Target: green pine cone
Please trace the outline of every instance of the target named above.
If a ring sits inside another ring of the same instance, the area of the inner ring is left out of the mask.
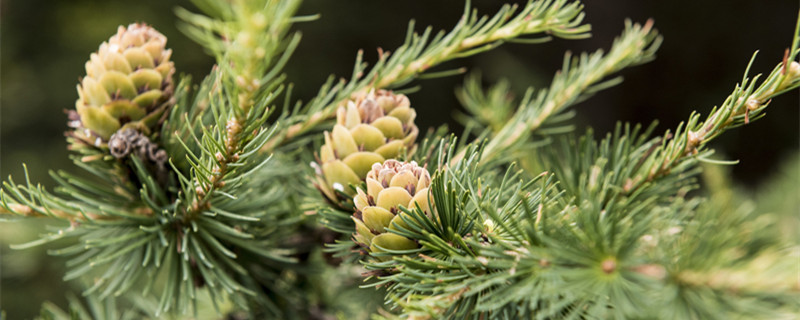
[[[356,242],[370,252],[382,252],[386,249],[395,250],[406,250],[418,248],[417,243],[404,237],[386,231],[387,229],[404,228],[408,227],[401,217],[404,213],[398,207],[415,208],[419,206],[426,214],[431,215],[431,209],[428,201],[431,178],[428,171],[414,162],[407,163],[394,160],[387,160],[382,164],[374,164],[366,177],[366,192],[360,188],[357,189],[357,194],[353,199],[356,209],[353,219],[356,226],[356,231],[353,235]]]
[[[410,153],[414,150],[418,129],[414,123],[415,114],[406,95],[395,95],[390,91],[380,90],[368,94],[361,98],[349,102],[337,110],[337,122],[332,130],[324,133],[325,143],[321,148],[319,155],[316,186],[333,203],[340,204],[349,200],[355,193],[348,185],[359,184],[366,178],[367,173],[374,164],[398,157],[404,149]]]
[[[172,76],[175,71],[173,64],[170,60],[171,50],[165,48],[167,38],[151,27],[144,24],[135,23],[125,27],[120,25],[116,35],[100,45],[99,50],[91,55],[85,66],[87,74],[77,87],[79,98],[76,102],[76,108],[80,123],[76,125],[74,136],[95,145],[104,145],[113,134],[123,127],[131,127],[148,134],[153,127],[157,125],[160,117],[168,106],[174,87]]]

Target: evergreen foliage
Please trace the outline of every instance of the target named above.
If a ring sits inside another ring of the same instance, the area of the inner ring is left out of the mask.
[[[566,55],[548,88],[530,88],[517,100],[506,81],[484,90],[479,74],[468,75],[457,94],[467,113],[457,115],[466,131],[433,130],[391,161],[417,163],[433,176],[425,191],[376,165],[375,173],[335,191],[314,188],[322,172],[307,165],[320,163],[319,146],[338,157],[340,139],[326,133],[347,108],[380,90],[413,91],[418,80],[462,74],[464,70],[431,71],[440,63],[488,51],[506,42],[541,44],[555,37],[578,40],[590,36],[579,1],[541,0],[505,6],[493,15],[483,16],[466,4],[461,20],[448,32],[417,31],[412,21],[404,43],[393,51],[383,51],[370,67],[358,53],[350,79],[329,78],[309,102],[296,101],[283,71],[302,36],[291,26],[314,20],[316,16],[296,16],[300,0],[194,0],[201,13],[178,9],[182,29],[218,62],[200,82],[181,75],[161,116],[127,135],[144,151],[115,155],[112,142],[92,144],[70,135],[73,162],[83,173],[52,172],[59,186],[49,192],[25,176],[21,184],[10,177],[0,192],[2,220],[48,217],[65,222],[35,241],[12,246],[20,250],[54,242],[62,246],[49,252],[65,258],[68,270],[63,279],[80,285],[83,298],[71,297],[69,307],[43,304],[42,319],[133,319],[142,317],[256,319],[295,319],[364,318],[374,312],[367,301],[378,292],[385,304],[372,318],[447,319],[531,319],[652,318],[675,319],[790,318],[800,311],[800,288],[796,273],[798,250],[796,232],[781,231],[782,225],[797,225],[796,217],[765,213],[732,194],[707,144],[725,131],[759,119],[773,99],[800,86],[800,21],[784,58],[765,76],[750,76],[750,64],[729,96],[705,118],[695,112],[676,128],[657,136],[652,126],[619,123],[615,131],[598,140],[591,129],[575,134],[571,106],[621,82],[620,71],[653,60],[661,41],[652,21],[639,24],[629,21],[607,51]],[[363,216],[362,208],[382,202],[378,194],[391,186],[405,192],[386,209],[380,224]],[[707,183],[708,194],[698,195],[700,178]],[[166,153],[168,162],[153,161],[156,152]]]

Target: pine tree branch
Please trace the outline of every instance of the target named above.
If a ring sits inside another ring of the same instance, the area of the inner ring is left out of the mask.
[[[750,67],[756,55],[752,57],[741,83],[736,85],[734,90],[727,98],[719,108],[715,107],[707,118],[701,122],[700,114],[692,113],[685,125],[681,123],[676,129],[674,135],[667,131],[666,139],[659,148],[652,151],[652,155],[647,157],[639,171],[625,187],[626,192],[632,192],[643,185],[669,174],[671,170],[679,166],[688,159],[693,159],[703,150],[705,145],[728,129],[744,125],[763,116],[763,112],[769,104],[773,98],[800,87],[800,63],[794,60],[799,52],[798,45],[800,41],[800,24],[798,24],[793,42],[792,48],[787,50],[782,62],[777,65],[760,85],[755,85],[761,75],[757,75],[751,79],[747,77]]]
[[[140,220],[148,220],[154,211],[142,203],[142,199],[152,197],[150,193],[145,193],[138,197],[131,197],[125,185],[114,185],[117,175],[111,170],[103,170],[102,165],[118,167],[116,163],[102,162],[96,168],[86,164],[78,157],[72,158],[76,164],[96,175],[111,181],[107,183],[95,183],[83,178],[77,177],[65,172],[51,173],[52,177],[58,182],[59,186],[56,191],[66,196],[66,199],[52,194],[39,185],[35,185],[29,180],[27,167],[23,165],[25,174],[25,184],[17,185],[10,177],[8,182],[3,182],[3,188],[0,192],[0,214],[6,214],[31,217],[52,217],[72,222],[99,221],[114,221],[127,219]]]
[[[415,241],[416,249],[375,252],[380,261],[366,263],[373,286],[388,288],[387,304],[402,308],[402,315],[412,319],[605,318],[713,318],[779,314],[787,317],[799,307],[800,285],[794,279],[796,248],[775,240],[763,220],[726,196],[698,209],[699,200],[684,201],[686,171],[705,155],[704,146],[723,131],[759,118],[771,98],[800,86],[798,35],[783,61],[759,87],[747,77],[722,106],[701,122],[699,115],[692,115],[686,128],[657,141],[627,126],[599,143],[589,135],[580,140],[562,140],[571,149],[562,158],[557,146],[540,150],[556,161],[555,174],[524,172],[496,159],[517,147],[531,147],[529,135],[553,133],[568,107],[615,82],[601,79],[625,67],[650,60],[659,40],[649,25],[629,27],[608,53],[567,57],[549,89],[540,91],[535,100],[531,89],[515,113],[502,88],[470,96],[474,113],[500,106],[509,113],[483,118],[485,144],[460,145],[439,133],[423,144],[421,156],[436,172],[429,202],[434,211],[400,207],[403,227],[394,222],[387,232]],[[215,55],[219,62],[192,99],[188,79],[179,85],[176,105],[164,127],[162,142],[169,153],[175,181],[160,184],[137,157],[111,164],[107,154],[86,154],[75,163],[100,178],[92,181],[61,172],[52,174],[59,185],[54,196],[28,179],[19,186],[9,179],[0,192],[0,216],[53,217],[73,222],[28,244],[12,246],[20,249],[67,238],[78,240],[67,247],[49,251],[54,255],[70,257],[65,281],[86,277],[85,303],[71,297],[68,312],[46,304],[42,317],[64,318],[130,318],[195,313],[195,317],[234,308],[247,309],[250,318],[323,317],[311,291],[333,283],[307,275],[318,272],[308,254],[307,229],[297,228],[310,186],[297,183],[311,152],[268,152],[302,145],[303,135],[324,125],[340,102],[375,88],[396,88],[416,79],[454,74],[450,71],[426,73],[436,64],[488,50],[526,34],[544,32],[571,39],[585,36],[580,3],[563,0],[529,2],[522,10],[507,6],[492,18],[480,18],[468,8],[451,34],[409,34],[406,44],[393,53],[381,53],[377,64],[369,70],[358,56],[352,80],[325,84],[315,99],[281,115],[268,131],[265,124],[283,87],[282,68],[300,39],[287,35],[290,24],[308,18],[292,16],[299,1],[196,0],[209,17],[178,11],[188,23],[183,29]],[[119,313],[114,297],[137,291],[155,292],[159,299],[134,297],[133,306]],[[498,167],[509,168],[503,176]]]
[[[518,102],[515,101],[508,79],[502,79],[486,90],[482,87],[481,78],[481,73],[474,72],[464,79],[464,83],[456,92],[456,96],[461,104],[468,112],[468,114],[458,113],[454,116],[466,127],[476,127],[480,130],[492,132],[494,135],[501,130],[513,117],[517,108]]]
[[[45,217],[56,217],[60,219],[72,221],[78,221],[83,220],[83,217],[72,214],[65,211],[53,209],[46,209],[40,206],[31,206],[11,203],[0,206],[0,215],[17,215],[27,217],[34,217],[38,218]],[[88,215],[95,219],[99,218],[102,216],[94,215]]]
[[[713,290],[735,293],[742,292],[772,292],[776,293],[793,292],[800,295],[800,283],[786,280],[792,280],[782,277],[776,276],[778,273],[775,266],[786,263],[784,255],[797,256],[798,252],[788,252],[780,254],[774,253],[770,255],[766,254],[758,257],[750,264],[744,268],[715,270],[708,272],[688,271],[682,271],[673,276],[677,285],[700,288],[709,288]]]
[[[299,42],[299,34],[287,38],[288,29],[295,20],[293,15],[301,1],[269,1],[262,2],[236,1],[220,20],[179,10],[179,14],[188,24],[183,28],[197,40],[211,50],[217,58],[220,74],[210,95],[219,95],[214,99],[234,112],[221,112],[228,117],[223,121],[225,130],[217,132],[219,151],[214,153],[208,176],[195,178],[196,195],[189,207],[186,217],[193,217],[211,207],[210,196],[224,186],[232,165],[239,163],[247,145],[254,137],[270,112],[269,104],[280,91],[283,77],[278,74]],[[200,7],[213,8],[218,4],[213,1],[208,1]]]
[[[756,56],[757,51],[752,57],[745,71],[741,83],[736,85],[733,92],[727,98],[719,108],[715,107],[707,118],[702,122],[700,114],[692,113],[685,125],[681,123],[676,129],[674,135],[669,132],[665,134],[666,139],[659,148],[653,150],[651,155],[644,160],[639,173],[626,183],[625,191],[630,193],[648,183],[670,174],[672,170],[688,160],[693,159],[701,152],[706,144],[728,129],[744,125],[763,116],[763,112],[773,98],[782,94],[800,87],[800,64],[795,60],[800,50],[800,19],[798,19],[790,50],[786,49],[783,59],[756,88],[756,84],[761,75],[759,74],[752,78],[748,78],[750,68]],[[699,160],[706,160],[701,156]]]
[[[440,48],[432,46],[421,56],[407,64],[397,66],[386,74],[378,76],[373,88],[385,88],[397,82],[403,82],[424,72],[433,66],[452,59],[464,57],[474,54],[468,51],[475,47],[482,52],[500,44],[496,41],[507,41],[523,35],[542,33],[554,34],[569,39],[578,39],[587,37],[588,25],[581,26],[582,14],[578,12],[583,8],[576,2],[567,5],[565,1],[556,1],[551,4],[546,2],[538,3],[530,1],[515,17],[516,5],[503,7],[494,18],[505,23],[496,25],[489,24],[482,26],[474,24],[477,20],[477,11],[473,11],[471,18],[467,19],[466,11],[454,29],[476,30],[480,26],[480,31],[453,43],[442,44]],[[533,14],[544,11],[541,15]]]
[[[604,89],[617,82],[613,80],[603,83],[598,83],[604,78],[627,67],[651,61],[662,40],[652,28],[654,22],[650,19],[644,26],[627,22],[623,34],[616,39],[608,53],[604,55],[602,49],[590,55],[585,53],[578,58],[573,58],[569,53],[565,56],[562,70],[557,72],[549,88],[540,90],[534,99],[533,88],[530,88],[514,113],[508,117],[501,128],[483,133],[477,140],[489,138],[482,159],[488,161],[526,140],[535,131],[557,114],[595,92]],[[505,102],[501,99],[488,100],[484,94],[470,94],[462,93],[462,100],[474,104],[467,109],[476,111],[502,109]],[[494,102],[499,104],[475,106],[474,102]],[[463,152],[455,157],[451,161],[459,161],[463,156]],[[502,93],[492,92],[493,97],[503,97]]]
[[[368,264],[379,278],[373,285],[388,286],[392,295],[389,299],[402,308],[405,315],[460,318],[473,317],[501,318],[505,315],[526,318],[531,316],[625,318],[651,307],[653,315],[661,315],[682,308],[689,310],[672,318],[703,317],[712,316],[716,306],[705,301],[719,301],[732,305],[731,313],[758,314],[755,310],[786,311],[796,305],[797,287],[782,275],[770,291],[768,283],[741,278],[750,273],[784,273],[787,269],[772,262],[776,256],[768,253],[776,247],[749,234],[765,227],[741,222],[755,219],[739,215],[708,212],[708,208],[726,208],[712,204],[697,212],[697,201],[683,202],[678,189],[685,187],[686,166],[646,189],[638,189],[630,194],[625,179],[647,167],[668,141],[650,140],[636,128],[625,127],[598,144],[590,137],[568,143],[572,153],[565,157],[552,150],[553,164],[565,168],[556,174],[570,191],[559,199],[545,188],[516,188],[486,177],[455,178],[467,199],[455,208],[468,222],[486,218],[482,227],[475,227],[461,239],[447,238],[437,227],[427,227],[420,215],[406,221],[411,230],[402,230],[394,233],[419,241],[423,248],[388,263]],[[769,76],[772,87],[756,89],[753,84],[727,100],[732,101],[766,90],[770,96],[797,88],[797,80]],[[641,239],[654,236],[647,232],[662,231],[664,239],[675,239],[661,244],[667,253],[649,257],[651,249],[639,248]],[[502,198],[488,191],[494,188],[535,198],[530,203],[524,198]],[[679,290],[675,298],[658,296],[652,280],[671,290]],[[720,124],[720,128],[745,123],[745,111],[740,105],[740,113],[728,112],[739,117]],[[784,61],[772,73],[792,75],[791,63]],[[437,216],[453,210],[434,200]],[[688,231],[673,227],[676,221],[685,221]],[[703,236],[710,226],[719,231],[713,235]],[[701,123],[695,127],[702,129],[714,126]],[[686,153],[685,144],[678,148],[682,155]],[[448,228],[458,231],[463,224]],[[474,150],[466,153],[475,158]]]
[[[526,5],[517,12],[517,5],[507,5],[491,18],[478,16],[477,11],[471,11],[468,3],[461,18],[455,27],[448,33],[441,32],[431,39],[431,27],[427,28],[421,36],[413,32],[414,23],[410,24],[405,43],[392,53],[379,49],[379,60],[368,72],[361,58],[363,53],[359,52],[353,74],[349,82],[344,80],[334,85],[332,78],[323,86],[317,96],[301,108],[299,120],[278,134],[275,140],[267,144],[263,151],[268,151],[315,128],[335,115],[336,108],[345,101],[367,91],[401,86],[419,77],[432,67],[450,60],[469,56],[495,48],[505,41],[512,41],[521,36],[541,33],[545,33],[568,39],[578,39],[588,37],[589,25],[581,24],[583,18],[582,7],[579,2],[568,3],[567,0],[545,1],[537,1],[529,0]]]
[[[797,306],[798,284],[792,280],[792,259],[785,259],[786,254],[796,255],[796,248],[782,253],[758,238],[749,236],[765,230],[756,225],[755,216],[726,212],[716,202],[695,211],[696,202],[675,201],[668,207],[655,206],[656,202],[641,202],[636,206],[604,208],[598,198],[575,205],[570,195],[559,199],[552,193],[528,186],[520,189],[500,183],[491,184],[481,178],[481,192],[471,192],[466,203],[475,202],[475,208],[486,208],[486,222],[464,236],[463,241],[436,239],[433,228],[417,234],[424,248],[419,253],[396,258],[392,264],[375,264],[370,266],[386,271],[374,285],[388,286],[392,295],[386,300],[402,308],[403,315],[422,318],[460,318],[483,317],[489,319],[544,317],[626,318],[645,315],[654,317],[683,318],[740,315],[787,315]],[[527,198],[496,198],[495,188],[513,195],[528,192]],[[460,214],[479,220],[466,206]],[[686,230],[669,226],[677,221],[684,221]],[[661,238],[651,248],[643,238]],[[728,307],[720,314],[718,300]],[[413,237],[415,232],[401,232],[404,236]],[[474,177],[456,180],[466,184]],[[717,231],[712,235],[707,235],[709,227]],[[420,227],[409,223],[412,230]]]
[[[796,276],[796,259],[800,251],[795,243],[781,241],[781,236],[773,231],[778,229],[780,221],[773,216],[755,211],[749,203],[749,195],[733,193],[727,186],[725,191],[711,195],[708,202],[685,206],[687,210],[662,218],[642,240],[639,255],[646,264],[635,266],[631,269],[676,295],[658,297],[657,292],[648,293],[654,299],[661,299],[660,306],[652,310],[652,314],[664,314],[679,318],[691,318],[725,317],[729,315],[771,318],[780,318],[795,312],[800,305],[800,284]],[[724,311],[718,309],[719,303],[723,303],[727,306]]]
[[[744,85],[737,85],[733,94],[729,96],[721,108],[716,108],[704,123],[700,121],[700,115],[692,113],[688,127],[680,123],[674,135],[669,131],[662,137],[651,139],[647,137],[652,128],[640,134],[639,129],[626,126],[624,130],[620,126],[606,139],[596,144],[591,134],[579,139],[563,139],[551,149],[557,152],[537,152],[528,158],[543,159],[537,170],[555,170],[567,191],[580,199],[590,199],[600,192],[606,194],[605,203],[610,206],[630,205],[658,194],[674,194],[686,186],[691,187],[691,176],[697,172],[694,160],[705,161],[710,152],[703,148],[706,143],[728,129],[761,117],[766,104],[756,105],[756,101],[768,101],[778,95],[800,86],[800,64],[789,61],[788,52],[785,60],[774,69],[767,79],[757,88],[755,79],[743,78]],[[606,193],[608,187],[622,192]],[[795,75],[792,68],[799,71]],[[750,109],[746,101],[751,101]]]
[[[181,168],[172,163],[176,181],[166,186],[156,182],[140,159],[132,157],[121,174],[133,182],[118,184],[105,162],[89,165],[77,159],[76,164],[99,177],[100,183],[63,173],[52,174],[60,185],[57,190],[71,200],[61,199],[30,183],[16,186],[10,179],[1,195],[5,212],[15,210],[22,214],[53,216],[75,222],[30,243],[14,246],[20,249],[68,238],[78,239],[78,244],[52,251],[56,255],[71,256],[66,280],[92,275],[93,281],[84,292],[106,298],[129,291],[154,287],[160,299],[154,308],[156,316],[167,312],[188,313],[196,304],[196,291],[206,288],[215,297],[230,294],[241,308],[250,303],[275,303],[259,292],[263,286],[278,285],[290,288],[280,277],[283,268],[295,262],[279,242],[300,221],[286,195],[293,190],[272,183],[269,179],[283,180],[298,173],[289,165],[270,168],[264,165],[271,157],[257,152],[274,131],[262,127],[267,119],[272,101],[280,94],[284,77],[278,74],[298,42],[300,37],[286,37],[298,1],[265,2],[241,1],[232,6],[237,12],[222,13],[220,20],[187,13],[184,17],[193,25],[185,27],[203,40],[212,51],[216,50],[219,64],[200,87],[197,98],[190,104],[188,81],[181,81],[176,99],[182,104],[171,111],[164,127],[164,142],[172,157],[186,156],[186,165]],[[229,6],[222,1],[207,0],[206,5]],[[292,296],[283,289],[277,291],[275,296]],[[275,17],[274,25],[263,20]],[[174,131],[183,136],[172,137]],[[249,201],[238,201],[239,196]]]

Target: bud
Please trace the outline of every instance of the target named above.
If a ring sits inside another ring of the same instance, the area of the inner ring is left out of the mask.
[[[789,63],[788,74],[789,77],[794,78],[800,77],[800,64],[796,61],[791,61],[793,62]]]
[[[320,150],[316,185],[321,192],[334,203],[339,204],[355,194],[349,185],[362,183],[373,164],[381,164],[384,160],[398,157],[404,149],[413,153],[418,130],[413,121],[416,115],[406,95],[396,95],[389,91],[380,90],[366,95],[337,108],[337,122],[331,131],[324,133],[324,144]],[[343,198],[339,192],[349,196]]]
[[[172,74],[175,72],[173,64],[170,60],[171,50],[165,48],[167,38],[150,26],[136,23],[127,27],[120,26],[116,34],[107,41],[101,44],[98,51],[90,55],[90,60],[85,64],[86,74],[77,87],[79,98],[76,102],[76,109],[79,116],[79,122],[71,122],[76,129],[73,136],[95,145],[105,144],[111,136],[123,127],[136,129],[147,134],[158,124],[159,119],[168,105],[173,92]]]
[[[381,164],[374,164],[366,177],[366,191],[361,188],[357,188],[357,194],[353,199],[356,209],[353,219],[356,225],[356,232],[353,236],[356,241],[370,252],[382,252],[382,248],[393,250],[408,250],[418,248],[416,242],[399,235],[387,232],[387,229],[398,230],[398,228],[408,228],[407,224],[402,220],[402,216],[406,214],[400,210],[400,206],[413,209],[418,207],[426,214],[431,215],[431,209],[428,202],[431,179],[429,172],[424,168],[419,166],[414,162],[407,163],[394,160],[388,160]]]
[[[495,225],[493,221],[491,219],[487,219],[483,222],[483,226],[487,233],[493,233],[495,229]]]

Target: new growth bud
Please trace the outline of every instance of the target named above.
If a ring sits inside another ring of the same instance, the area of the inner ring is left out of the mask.
[[[320,149],[318,161],[320,169],[317,176],[317,187],[332,203],[340,204],[356,193],[348,186],[361,183],[374,164],[381,164],[384,160],[398,157],[404,149],[412,153],[419,128],[413,123],[416,114],[406,96],[393,94],[389,91],[380,90],[376,93],[372,92],[354,101],[350,101],[337,109],[337,120],[332,130],[324,132],[324,144]],[[340,196],[339,192],[344,193],[347,197]]]
[[[90,59],[85,65],[86,75],[77,87],[79,98],[76,102],[76,109],[81,123],[74,125],[78,128],[72,135],[91,144],[95,144],[98,139],[104,143],[115,133],[123,127],[133,128],[148,134],[158,124],[160,116],[169,105],[174,86],[172,76],[175,70],[173,64],[170,60],[171,50],[165,48],[167,38],[152,27],[136,23],[127,27],[120,26],[116,34],[107,41],[101,44],[98,51],[91,54]]]
[[[408,215],[400,209],[400,206],[414,210],[418,208],[428,215],[432,214],[429,202],[431,178],[428,171],[414,162],[407,163],[394,160],[388,160],[381,164],[374,164],[366,176],[366,191],[358,187],[357,193],[353,200],[356,210],[353,219],[356,225],[356,232],[353,236],[355,241],[370,252],[382,252],[386,249],[393,250],[407,250],[417,248],[416,242],[399,235],[386,231],[410,228],[402,218]]]

